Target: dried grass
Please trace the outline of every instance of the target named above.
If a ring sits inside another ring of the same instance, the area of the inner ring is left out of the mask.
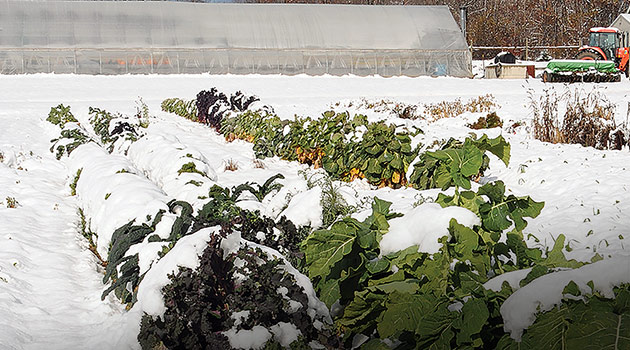
[[[560,95],[555,91],[545,90],[543,95],[539,99],[535,98],[533,92],[529,90],[530,107],[533,113],[533,137],[541,141],[555,143],[579,144],[585,147],[593,147],[597,149],[614,149],[618,150],[627,145],[630,134],[626,125],[617,126],[614,117],[615,105],[607,99],[605,95],[597,89],[587,92],[580,90],[567,90]],[[561,109],[564,113],[561,118]]]
[[[436,103],[424,105],[425,113],[429,119],[435,121],[444,118],[449,118],[458,116],[466,112],[476,113],[483,112],[490,112],[498,107],[495,101],[494,96],[490,94],[485,95],[470,99],[470,100],[465,103],[458,99],[454,101],[444,101]]]
[[[238,162],[232,159],[229,159],[225,161],[225,164],[224,171],[234,171],[238,170]]]
[[[253,159],[253,162],[254,168],[261,169],[265,169],[266,167],[263,161],[259,159]]]

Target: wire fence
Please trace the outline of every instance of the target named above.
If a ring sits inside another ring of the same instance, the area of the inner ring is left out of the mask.
[[[567,59],[574,58],[578,50],[581,45],[544,46],[536,45],[533,46],[525,45],[523,46],[472,46],[471,48],[473,59],[479,59],[484,60],[494,58],[499,52],[507,51],[513,54],[523,60],[534,60],[540,57],[545,53],[552,58],[563,59]]]

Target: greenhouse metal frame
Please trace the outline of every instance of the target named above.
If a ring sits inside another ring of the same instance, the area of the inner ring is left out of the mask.
[[[458,27],[446,6],[297,5],[293,4],[203,4],[162,2],[6,1],[0,3],[0,74],[50,73],[99,74],[170,74],[193,73],[228,74],[289,74],[330,75],[433,76],[446,75],[462,77],[471,77],[471,54]]]

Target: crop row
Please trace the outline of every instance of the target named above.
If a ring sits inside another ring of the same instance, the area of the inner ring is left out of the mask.
[[[480,139],[449,140],[437,151],[423,153],[415,164],[408,183],[418,189],[455,187],[455,196],[439,195],[437,201],[443,207],[460,206],[477,214],[480,223],[468,227],[451,220],[446,236],[439,238],[440,250],[422,253],[420,247],[411,247],[388,256],[381,245],[382,237],[388,230],[388,204],[376,201],[372,216],[363,222],[347,218],[332,225],[331,229],[314,231],[302,244],[307,260],[308,271],[322,301],[343,311],[335,316],[335,323],[344,333],[344,345],[348,346],[358,339],[368,339],[361,348],[388,349],[393,342],[403,348],[552,348],[557,344],[566,344],[570,348],[582,348],[588,334],[597,334],[596,347],[613,346],[624,339],[612,333],[621,327],[630,310],[626,305],[630,276],[618,274],[607,281],[591,271],[602,271],[619,262],[612,259],[603,262],[598,254],[593,256],[593,266],[564,258],[564,235],[559,235],[553,248],[547,251],[528,248],[524,241],[525,217],[536,217],[544,205],[526,197],[505,196],[505,185],[500,181],[482,186],[477,192],[471,191],[470,181],[481,177],[490,160],[484,152],[489,151],[508,165],[510,148],[503,138],[489,139],[485,136]],[[373,185],[399,187],[408,182],[398,175],[406,173],[411,159],[409,137],[414,135],[380,123],[368,123],[364,117],[328,112],[318,119],[300,118],[286,122],[267,112],[250,111],[223,119],[220,131],[228,140],[243,139],[253,143],[258,157],[275,156],[324,168],[332,177],[350,180],[363,176]],[[619,323],[593,326],[584,320],[586,316],[596,319],[618,318]],[[565,281],[562,292],[550,280],[555,278]],[[504,275],[518,275],[516,284],[506,283],[513,278]],[[497,281],[505,282],[497,289]]]

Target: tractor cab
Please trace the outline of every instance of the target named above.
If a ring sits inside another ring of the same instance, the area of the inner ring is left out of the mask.
[[[598,27],[594,28],[591,28],[589,38],[589,47],[597,51],[602,56],[601,59],[608,60],[614,60],[617,52],[618,48],[625,46],[623,43],[624,39],[622,33],[617,28],[607,27],[609,28]]]

